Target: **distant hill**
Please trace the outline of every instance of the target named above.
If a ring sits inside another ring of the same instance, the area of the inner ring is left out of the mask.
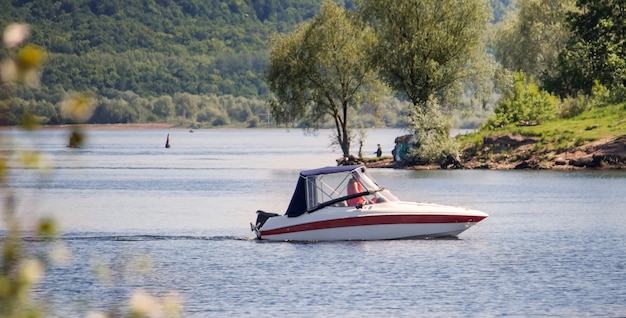
[[[33,34],[31,42],[43,46],[51,55],[42,78],[44,86],[60,85],[67,89],[79,90],[96,89],[130,90],[142,96],[157,96],[182,92],[197,94],[228,94],[251,97],[264,95],[268,92],[262,76],[266,63],[268,38],[272,32],[288,32],[297,24],[312,17],[317,12],[321,0],[236,0],[222,1],[188,0],[0,0],[0,19],[2,28],[13,22],[25,22],[32,26]]]
[[[32,29],[30,42],[41,46],[49,53],[40,88],[18,87],[12,103],[0,103],[0,125],[18,125],[25,114],[33,115],[43,124],[64,124],[69,122],[61,114],[59,105],[69,91],[86,92],[99,100],[90,123],[122,123],[178,121],[196,127],[210,127],[227,125],[254,126],[267,122],[265,101],[269,92],[263,76],[268,64],[268,41],[272,33],[292,31],[296,25],[313,17],[317,12],[322,0],[73,0],[0,0],[0,28],[4,29],[9,23],[28,23]],[[392,103],[382,121],[386,127],[402,125],[404,121],[398,101]],[[512,7],[511,0],[490,0],[496,21]],[[377,119],[369,113],[360,115],[357,121],[367,127],[375,125]],[[348,8],[354,8],[353,0],[337,0]],[[0,47],[0,60],[9,53]]]
[[[267,45],[270,34],[277,32],[289,32],[297,24],[314,16],[322,0],[227,0],[221,1],[189,0],[0,0],[0,28],[12,22],[28,22],[33,28],[32,41],[49,50],[50,58],[42,78],[44,87],[62,86],[67,90],[104,90],[131,91],[141,96],[158,96],[178,93],[230,95],[248,97],[264,97],[269,92],[262,76],[267,64]],[[490,0],[498,19],[510,5],[510,0]],[[352,8],[352,1],[346,0],[343,4]]]

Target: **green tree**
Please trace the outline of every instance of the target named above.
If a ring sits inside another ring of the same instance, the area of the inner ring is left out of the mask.
[[[195,122],[197,114],[199,110],[198,105],[200,101],[200,97],[187,93],[176,93],[173,98],[173,102],[175,105],[176,110],[176,114],[186,119],[189,119]]]
[[[363,15],[372,25],[380,42],[374,48],[374,60],[380,67],[380,74],[393,89],[407,97],[415,106],[422,107],[433,97],[443,102],[447,102],[451,94],[458,99],[461,80],[469,77],[476,70],[470,67],[473,60],[484,59],[486,53],[483,45],[484,33],[490,14],[488,3],[482,0],[444,0],[440,1],[420,0],[358,0],[357,4]]]
[[[464,80],[474,79],[481,70],[476,66],[482,64],[487,58],[484,42],[484,33],[490,17],[489,3],[484,0],[443,0],[439,1],[423,0],[357,0],[356,4],[364,18],[371,24],[379,41],[373,48],[373,60],[379,68],[380,74],[389,86],[412,103],[414,108],[418,108],[412,114],[438,114],[440,110],[430,110],[426,108],[448,106],[456,103],[461,96]],[[431,134],[426,128],[414,125],[415,134]],[[448,132],[442,132],[441,138],[429,138],[428,140],[444,140],[448,138]],[[415,125],[423,120],[412,120]],[[433,144],[432,148],[440,148]],[[430,120],[440,120],[435,117]]]
[[[140,116],[137,111],[133,108],[125,101],[121,99],[115,99],[101,98],[98,102],[91,120],[88,122],[93,123],[130,123],[137,122]]]
[[[555,117],[559,98],[539,88],[532,77],[528,77],[524,72],[515,72],[513,87],[505,93],[502,99],[496,106],[494,110],[494,116],[490,118],[488,123],[490,127],[495,128],[507,125],[513,123],[527,123],[538,124],[542,121],[548,120]]]
[[[278,35],[273,39],[270,56],[270,65],[267,80],[275,98],[270,99],[269,104],[274,120],[279,123],[289,123],[300,119],[306,129],[318,129],[328,115],[334,121],[336,141],[345,156],[349,156],[351,136],[349,130],[350,118],[359,108],[369,89],[375,91],[378,84],[373,66],[369,64],[368,49],[374,46],[376,39],[370,29],[357,19],[348,11],[331,2],[322,3],[321,12],[314,17],[312,21],[301,24],[295,31],[287,35]]]
[[[595,80],[610,89],[617,88],[623,88],[626,84],[626,2],[619,0],[577,0],[578,10],[570,14],[569,25],[573,33],[571,40],[559,56],[558,75],[551,79],[547,87],[563,96],[568,95],[575,95],[580,92],[590,95]]]
[[[440,163],[445,160],[447,156],[457,154],[459,150],[455,140],[448,137],[452,122],[450,118],[441,110],[443,109],[434,103],[438,102],[434,99],[427,101],[427,107],[411,108],[410,120],[413,127],[418,127],[417,132],[413,137],[414,147],[411,155],[416,162],[429,164],[436,163]]]
[[[165,95],[158,98],[154,103],[154,108],[153,110],[154,114],[162,118],[172,118],[175,114],[175,108],[173,102],[172,97],[168,96],[169,95]]]
[[[519,0],[517,4],[519,10],[509,12],[503,20],[496,26],[491,45],[494,49],[497,61],[512,71],[522,71],[537,79],[552,75],[559,54],[564,48],[571,35],[566,23],[567,14],[575,9],[575,0]]]

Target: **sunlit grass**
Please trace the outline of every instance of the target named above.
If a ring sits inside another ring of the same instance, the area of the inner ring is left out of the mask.
[[[626,134],[626,103],[622,103],[600,107],[596,107],[577,116],[569,119],[558,119],[545,122],[535,126],[525,126],[509,125],[501,128],[493,129],[483,128],[475,133],[457,136],[457,140],[465,147],[476,147],[482,145],[484,136],[497,135],[517,134],[527,137],[534,137],[538,139],[540,150],[563,149],[577,147],[589,142],[604,139],[617,137]]]

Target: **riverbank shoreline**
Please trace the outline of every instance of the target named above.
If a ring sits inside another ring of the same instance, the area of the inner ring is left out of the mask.
[[[87,124],[65,125],[45,126],[41,126],[42,129],[66,129],[79,128],[87,130],[157,130],[177,128],[178,129],[185,129],[176,125],[164,123],[129,123],[127,124]]]
[[[404,164],[395,162],[390,158],[366,161],[365,165],[369,168],[387,168],[415,170],[464,169],[517,170],[521,169],[530,170],[579,170],[590,169],[599,170],[626,169],[626,135],[594,141],[575,147],[563,149],[556,149],[542,148],[538,138],[524,136],[513,134],[499,136],[485,136],[481,146],[475,147],[469,147],[464,150],[458,159],[460,164],[456,167],[433,164],[426,165]]]
[[[187,129],[177,125],[165,123],[126,123],[122,124],[76,124],[54,125],[45,125],[37,126],[37,130],[70,130],[74,129],[95,130],[148,130],[171,129]],[[0,130],[24,129],[22,126],[0,126]]]

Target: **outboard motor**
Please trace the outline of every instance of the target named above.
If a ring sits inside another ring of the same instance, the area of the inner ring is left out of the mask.
[[[279,216],[279,214],[275,213],[265,212],[261,210],[257,210],[258,217],[257,215],[256,225],[255,225],[257,229],[260,229],[268,219],[275,216]]]

